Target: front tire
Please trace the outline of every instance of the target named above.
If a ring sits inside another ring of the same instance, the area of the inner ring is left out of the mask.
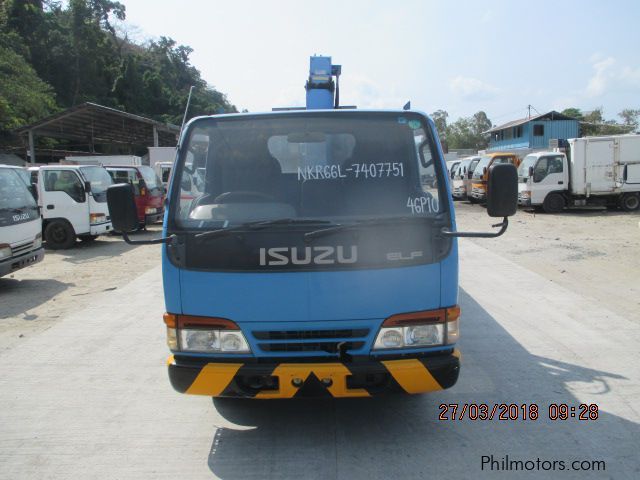
[[[543,210],[547,213],[558,213],[562,212],[566,205],[565,200],[563,196],[557,193],[549,193],[546,197],[543,203]]]
[[[620,208],[624,211],[637,211],[640,207],[640,195],[635,193],[628,193],[621,196],[620,201]]]
[[[44,236],[48,247],[55,250],[60,249],[67,249],[73,246],[76,240],[76,235],[72,226],[67,222],[60,220],[55,220],[50,222],[45,229]]]

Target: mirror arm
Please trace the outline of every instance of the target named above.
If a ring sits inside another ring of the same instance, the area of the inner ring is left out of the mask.
[[[171,244],[175,244],[177,240],[177,235],[173,234],[168,237],[158,238],[160,239],[144,240],[131,240],[126,232],[122,232],[122,236],[125,242],[132,245],[141,245],[162,244],[166,243]]]
[[[500,236],[507,230],[508,224],[508,217],[504,217],[503,221],[500,223],[492,225],[493,228],[500,227],[499,231],[494,233],[482,232],[454,232],[449,230],[445,227],[441,229],[441,234],[446,237],[462,237],[485,238],[494,238]]]

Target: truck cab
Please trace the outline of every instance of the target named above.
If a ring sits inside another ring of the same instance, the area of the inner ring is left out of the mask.
[[[549,152],[538,152],[527,155],[518,168],[518,177],[519,181],[518,202],[521,206],[543,205],[546,199],[547,203],[545,210],[556,210],[547,198],[550,193],[567,190],[569,183],[569,170],[566,157],[564,153],[548,151]],[[552,204],[554,197],[549,197]],[[559,211],[564,207],[560,206]]]
[[[78,238],[85,242],[92,241],[100,235],[112,231],[112,226],[106,196],[107,189],[113,182],[103,167],[94,165],[49,165],[30,168],[33,183],[37,184],[38,194],[38,203],[42,212],[44,238],[49,248],[56,249],[66,249],[72,247]]]
[[[161,181],[163,186],[166,188],[169,182],[172,168],[173,166],[173,162],[158,162],[153,165],[153,168],[156,174]]]
[[[10,166],[0,165],[0,277],[20,269],[39,262],[44,258],[44,250],[42,246],[42,224],[37,203],[22,175],[21,169]]]
[[[469,199],[472,203],[482,203],[486,202],[487,196],[487,185],[490,168],[492,165],[505,164],[511,164],[517,167],[520,162],[516,154],[505,152],[493,152],[481,156],[473,171],[471,181],[471,193]]]
[[[170,384],[180,393],[267,399],[306,396],[367,397],[389,391],[420,393],[452,387],[459,378],[458,254],[456,236],[498,236],[507,229],[507,217],[516,211],[517,175],[510,165],[497,165],[490,178],[489,215],[505,217],[498,233],[455,232],[455,218],[448,175],[434,122],[421,112],[408,110],[370,111],[341,108],[332,99],[340,70],[326,57],[312,57],[307,90],[307,107],[264,113],[229,114],[195,118],[184,126],[171,179],[162,238],[148,242],[163,243],[162,256]],[[134,195],[130,185],[122,184],[109,188],[109,203],[117,230],[131,232],[136,224]],[[134,244],[144,242],[132,240],[123,232],[124,240]]]
[[[462,159],[460,162],[451,173],[452,185],[452,195],[454,199],[461,200],[465,199],[467,195],[464,183],[465,180],[472,161],[471,159]]]
[[[114,183],[127,183],[132,185],[135,194],[137,211],[138,213],[139,227],[143,228],[148,225],[161,221],[164,215],[164,201],[165,197],[164,188],[160,179],[154,170],[148,166],[111,165],[105,167],[112,179]]]

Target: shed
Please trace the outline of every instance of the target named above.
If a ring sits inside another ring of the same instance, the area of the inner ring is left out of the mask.
[[[50,116],[16,130],[17,134],[27,139],[29,151],[29,159],[31,163],[35,163],[35,138],[39,136],[77,141],[89,146],[92,152],[95,145],[107,145],[111,144],[147,147],[152,146],[175,146],[180,129],[177,125],[166,123],[97,104],[87,102]]]

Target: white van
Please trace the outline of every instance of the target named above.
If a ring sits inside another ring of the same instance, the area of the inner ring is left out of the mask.
[[[27,185],[18,173],[16,167],[0,165],[0,277],[43,260],[44,250],[42,246],[42,225],[37,203]]]
[[[50,165],[30,168],[33,183],[37,183],[38,191],[38,202],[42,210],[44,239],[50,249],[64,249],[72,247],[78,238],[83,241],[92,241],[100,235],[111,231],[112,227],[106,199],[107,188],[112,184],[112,179],[103,167],[90,165]]]

